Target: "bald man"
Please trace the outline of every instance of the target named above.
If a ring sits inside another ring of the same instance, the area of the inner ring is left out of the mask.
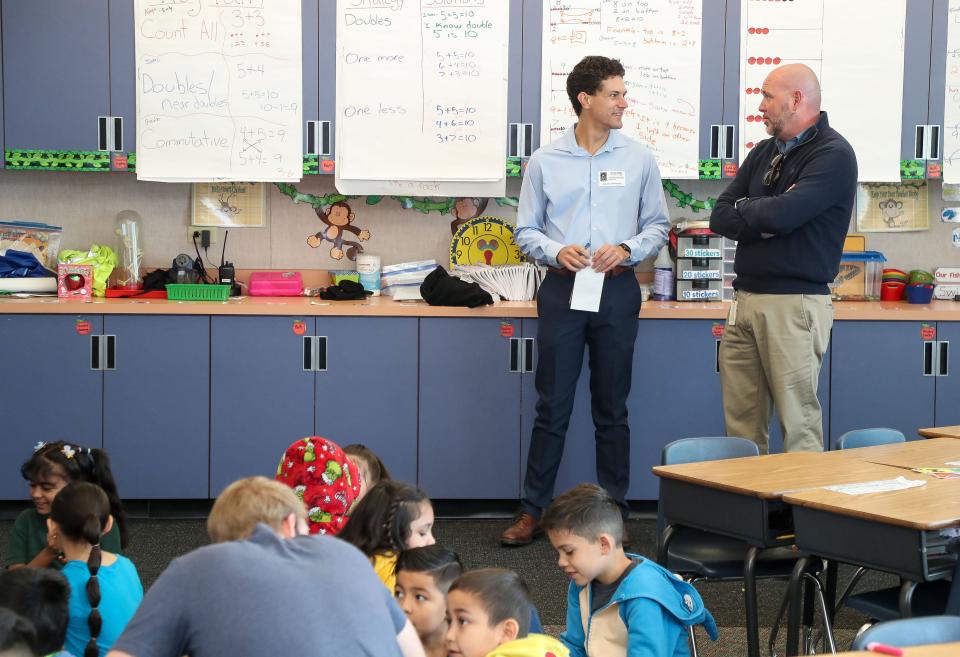
[[[817,396],[818,377],[833,323],[833,309],[827,285],[837,276],[843,243],[851,218],[857,183],[857,166],[853,149],[843,137],[829,126],[826,112],[820,110],[820,85],[812,69],[799,63],[775,68],[763,82],[760,109],[769,138],[757,144],[745,158],[735,178],[718,200],[709,221],[712,231],[738,241],[735,263],[735,299],[731,305],[719,356],[720,373],[727,435],[753,439],[764,453],[768,453],[769,427],[774,406],[779,413],[786,451],[823,451],[822,411]]]

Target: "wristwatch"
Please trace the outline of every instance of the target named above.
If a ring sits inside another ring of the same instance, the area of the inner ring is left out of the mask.
[[[632,256],[632,252],[629,246],[625,243],[620,243],[619,242],[618,247],[622,249],[627,253],[628,257]]]

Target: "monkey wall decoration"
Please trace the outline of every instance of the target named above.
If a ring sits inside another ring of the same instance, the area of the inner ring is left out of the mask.
[[[453,210],[453,214],[455,218],[451,223],[451,234],[455,234],[460,226],[469,220],[479,216],[485,211],[489,200],[488,198],[460,197],[456,199]]]
[[[319,207],[315,208],[318,218],[326,225],[324,229],[317,233],[308,237],[307,242],[310,247],[317,248],[326,240],[334,244],[330,251],[330,256],[336,260],[341,260],[345,254],[348,259],[355,261],[358,254],[363,252],[363,248],[357,241],[344,240],[344,233],[349,232],[357,236],[362,242],[370,239],[370,231],[366,229],[361,229],[351,225],[356,216],[346,201],[337,201],[325,209]]]

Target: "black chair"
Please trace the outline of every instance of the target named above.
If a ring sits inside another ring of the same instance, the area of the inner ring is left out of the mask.
[[[658,511],[658,562],[670,571],[678,574],[692,584],[702,581],[744,581],[748,655],[759,656],[759,627],[756,590],[756,580],[770,578],[789,579],[800,554],[788,547],[759,549],[740,540],[684,526],[668,527],[662,513]],[[661,458],[661,465],[675,465],[685,463],[758,456],[760,451],[753,441],[735,437],[696,437],[674,441],[663,447]],[[820,595],[821,606],[825,604],[817,577],[811,577]],[[695,636],[691,628],[691,645],[693,657],[697,655]],[[816,562],[812,567],[811,573],[818,572],[822,562]],[[771,640],[770,653],[774,654]]]
[[[960,641],[960,616],[929,616],[926,617],[903,619],[879,623],[860,633],[853,641],[852,650],[865,650],[868,644],[875,642],[897,647],[906,647]]]

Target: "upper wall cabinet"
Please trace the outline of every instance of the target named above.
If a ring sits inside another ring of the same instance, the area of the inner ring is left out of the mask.
[[[97,151],[101,145],[99,117],[110,116],[110,75],[109,0],[2,0],[3,108],[5,148],[14,149]],[[132,20],[127,31],[132,33]]]
[[[136,73],[135,58],[134,9],[133,0],[109,0],[109,56],[110,114],[114,119],[109,127],[117,132],[113,136],[114,142],[110,146],[111,150],[135,152],[136,148]]]

